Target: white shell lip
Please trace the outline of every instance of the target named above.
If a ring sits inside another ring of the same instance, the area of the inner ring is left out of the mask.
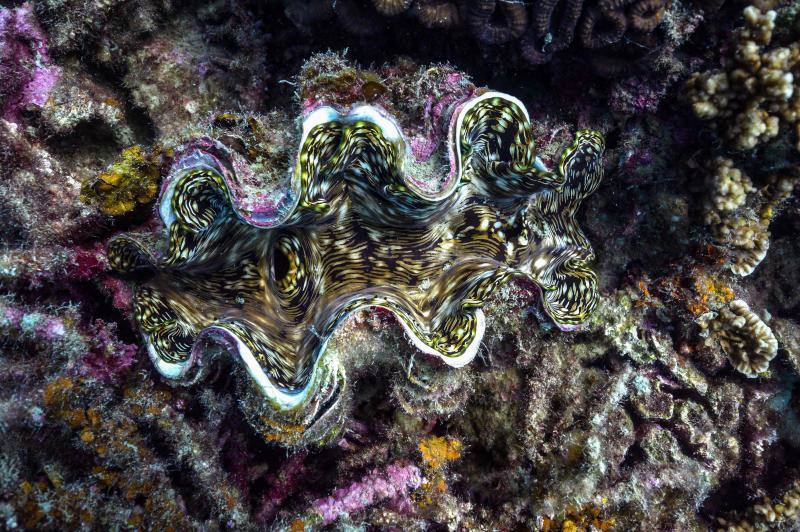
[[[215,161],[211,156],[201,152],[192,152],[190,155],[183,157],[171,171],[167,179],[169,180],[159,199],[159,203],[158,208],[160,217],[168,230],[176,218],[172,208],[172,199],[177,184],[185,173],[192,170],[203,169],[219,174],[223,173],[218,167]]]
[[[414,346],[424,353],[438,357],[447,365],[456,368],[464,367],[472,361],[478,353],[485,331],[486,324],[485,319],[485,315],[481,309],[477,309],[475,313],[476,323],[476,330],[472,340],[463,353],[457,356],[447,356],[432,348],[426,344],[416,335],[412,331],[402,318],[399,320]]]
[[[147,347],[148,354],[151,361],[161,375],[169,379],[174,380],[184,379],[194,364],[195,360],[193,349],[192,354],[187,360],[180,362],[169,362],[163,359],[155,352],[149,335],[143,334],[144,341]]]
[[[276,386],[258,362],[250,348],[233,333],[220,325],[212,325],[202,330],[195,341],[189,358],[183,362],[171,363],[160,358],[155,352],[148,336],[144,335],[150,357],[157,370],[162,376],[171,380],[184,380],[200,357],[202,340],[207,336],[220,341],[243,365],[256,387],[263,396],[281,409],[288,410],[299,407],[309,399],[314,383],[319,377],[319,368],[324,357],[329,338],[325,339],[319,347],[311,376],[303,388],[290,392],[285,391]],[[447,356],[425,344],[410,328],[403,319],[399,320],[414,346],[424,353],[438,357],[447,365],[458,369],[470,363],[478,353],[485,331],[485,316],[482,310],[475,310],[476,326],[474,337],[463,353],[457,356]],[[359,308],[379,306],[366,304]]]
[[[221,326],[211,326],[204,329],[198,337],[198,341],[204,336],[221,337],[225,343],[238,357],[256,386],[263,396],[274,403],[282,409],[287,410],[295,408],[305,402],[308,397],[311,386],[317,376],[317,368],[322,357],[318,357],[310,379],[302,389],[292,392],[286,392],[277,387],[263,369],[248,346],[234,334]],[[324,352],[324,343],[321,349],[320,353]]]
[[[489,91],[465,101],[458,109],[451,120],[449,144],[449,155],[454,164],[455,176],[454,182],[457,182],[462,173],[461,161],[456,155],[461,149],[460,142],[463,119],[467,112],[479,103],[485,100],[493,98],[500,98],[509,101],[519,108],[526,120],[530,121],[529,113],[525,105],[517,98],[508,94],[496,91]],[[534,167],[538,170],[544,172],[549,172],[551,171],[537,155],[534,162]]]
[[[306,402],[310,395],[315,382],[319,376],[319,368],[327,344],[327,340],[320,345],[311,377],[303,388],[292,392],[284,391],[274,384],[258,362],[250,348],[233,333],[220,325],[212,325],[201,330],[193,345],[190,357],[184,361],[175,363],[169,362],[160,358],[153,348],[148,334],[143,334],[148,350],[148,354],[156,369],[162,376],[168,379],[189,383],[193,380],[190,375],[190,371],[199,363],[204,351],[203,340],[207,338],[212,338],[225,348],[241,362],[260,393],[267,399],[283,410],[289,410],[297,407]]]
[[[391,142],[406,142],[400,128],[392,118],[378,107],[365,104],[360,104],[352,107],[349,111],[344,113],[331,106],[325,106],[319,107],[309,113],[303,121],[303,129],[299,145],[302,146],[311,130],[318,125],[334,121],[340,121],[349,124],[360,121],[369,122],[379,126],[385,138]]]
[[[404,170],[407,162],[412,156],[409,144],[400,127],[392,117],[380,107],[367,104],[354,105],[346,112],[329,105],[320,106],[309,112],[303,119],[301,136],[291,173],[290,186],[284,191],[286,203],[275,216],[261,220],[256,216],[245,216],[234,202],[232,206],[238,217],[254,226],[269,228],[280,227],[296,211],[300,198],[300,185],[298,176],[299,152],[312,130],[319,125],[334,121],[350,124],[361,121],[369,122],[378,126],[386,140],[396,145],[403,155],[401,159],[401,175],[406,186],[417,196],[427,201],[441,201],[451,196],[458,187],[462,169],[460,160],[456,155],[460,149],[460,134],[464,115],[477,103],[490,98],[502,98],[512,103],[520,109],[525,118],[529,119],[528,111],[519,99],[501,92],[490,91],[467,100],[459,106],[451,119],[447,151],[451,166],[455,171],[438,190],[430,191],[420,187]],[[213,155],[203,152],[203,148],[197,148],[180,157],[173,165],[159,199],[159,215],[168,228],[176,219],[171,206],[176,184],[185,172],[195,169],[206,169],[222,175],[230,172],[219,167],[219,163]],[[534,165],[540,171],[550,171],[537,156]],[[227,151],[223,146],[217,146],[223,151]]]

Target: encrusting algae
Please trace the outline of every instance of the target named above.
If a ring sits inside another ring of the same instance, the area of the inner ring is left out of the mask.
[[[158,161],[159,157],[157,152],[151,155],[147,153],[141,146],[136,145],[122,151],[120,159],[116,162],[106,171],[101,173],[93,183],[83,186],[82,197],[87,203],[97,204],[103,213],[110,216],[121,216],[134,210],[137,206],[149,204],[155,200],[161,176]]]

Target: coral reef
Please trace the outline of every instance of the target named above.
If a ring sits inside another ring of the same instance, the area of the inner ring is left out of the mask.
[[[3,179],[0,183],[0,212],[4,218],[0,236],[5,243],[27,242],[37,244],[53,243],[67,238],[91,217],[93,210],[80,202],[81,178],[61,166],[58,160],[34,139],[29,136],[21,125],[0,119],[0,162],[3,166]]]
[[[637,2],[601,0],[595,4],[571,0],[561,2],[550,0],[541,0],[534,3],[534,17],[530,32],[523,43],[522,53],[527,60],[534,64],[544,63],[550,60],[554,52],[565,50],[578,37],[581,45],[590,50],[607,47],[621,41],[630,27],[633,32],[643,35],[651,32],[661,23],[665,10],[665,3],[661,0],[641,0]]]
[[[66,0],[64,1],[44,1],[34,3],[39,19],[43,21],[48,33],[52,49],[61,54],[82,50],[88,55],[103,61],[115,55],[121,55],[135,47],[137,39],[159,28],[159,22],[169,11],[169,2],[153,1],[136,4],[126,0],[112,0],[101,2],[91,2],[83,0]]]
[[[717,518],[718,530],[736,532],[774,529],[781,525],[791,526],[796,525],[800,506],[800,483],[796,482],[777,500],[773,501],[764,496],[761,503],[754,505],[748,509],[747,516],[736,519]]]
[[[727,308],[723,308],[717,317],[710,321],[709,327],[713,337],[719,341],[733,366],[742,373],[750,377],[754,377],[758,374],[767,371],[770,361],[777,355],[778,343],[772,331],[762,320],[759,316],[752,312],[746,302],[739,300],[733,300]]]
[[[696,116],[704,120],[710,120],[734,148],[742,150],[751,149],[776,137],[782,129],[797,129],[800,118],[800,93],[796,89],[796,79],[800,73],[800,42],[788,42],[784,47],[773,41],[777,13],[773,10],[762,12],[753,5],[744,10],[745,26],[736,31],[726,64],[724,69],[694,74],[686,83],[686,95]],[[794,131],[795,144],[800,150],[800,136]]]
[[[258,111],[264,83],[263,60],[259,51],[264,45],[263,39],[247,37],[247,32],[255,23],[245,14],[232,21],[233,30],[251,51],[242,57],[230,58],[222,41],[226,28],[210,27],[213,22],[205,20],[204,13],[200,12],[197,19],[192,18],[180,19],[156,32],[123,58],[129,72],[122,82],[130,89],[132,101],[138,106],[148,111],[158,132],[165,137],[180,133],[188,125],[224,107],[244,106]],[[145,71],[135,67],[141,64],[159,65]]]
[[[393,505],[410,507],[412,503],[408,498],[408,491],[421,487],[422,479],[419,469],[414,465],[403,466],[391,464],[383,471],[373,471],[359,481],[347,487],[336,490],[333,495],[316,501],[312,504],[314,513],[318,514],[319,519],[311,521],[317,524],[326,525],[332,523],[341,516],[359,512],[383,499],[392,499]]]
[[[550,62],[556,53],[572,48],[577,53],[590,57],[594,67],[612,77],[628,70],[645,55],[654,55],[651,49],[661,47],[655,31],[664,18],[667,6],[663,0],[614,1],[604,0],[585,2],[581,0],[538,0],[531,2],[516,0],[380,0],[369,3],[360,3],[355,0],[303,2],[296,0],[284,0],[285,14],[300,30],[310,32],[325,21],[334,20],[346,31],[359,38],[377,37],[381,28],[392,28],[413,17],[425,29],[445,29],[460,33],[465,32],[481,49],[505,51],[509,44],[520,52],[512,58],[521,58],[526,65],[535,66]],[[593,54],[599,48],[611,53]],[[630,58],[619,54],[623,49]],[[640,49],[648,49],[643,55]]]
[[[502,44],[521,37],[528,25],[527,7],[522,3],[511,0],[478,0],[470,5],[468,20],[471,30],[476,39],[487,44]],[[505,23],[499,24],[492,21],[493,17],[497,13],[501,13]]]
[[[18,8],[0,10],[0,118],[7,121],[17,122],[22,111],[31,106],[44,106],[61,74],[61,69],[52,63],[49,54],[46,37],[34,16],[31,4],[24,4]]]
[[[225,530],[796,530],[800,469],[800,199],[800,152],[796,149],[797,2],[756,1],[751,8],[736,2],[437,0],[202,0],[182,4],[157,0],[29,0],[0,6],[0,530],[124,529]],[[713,118],[699,119],[692,106],[719,111]]]
[[[705,222],[710,226],[713,239],[730,250],[730,257],[727,265],[733,273],[743,276],[751,274],[767,255],[770,237],[769,225],[776,212],[783,202],[789,198],[799,178],[795,169],[784,175],[773,175],[769,184],[760,190],[756,190],[750,178],[735,166],[733,160],[719,157],[709,163],[710,174],[709,183],[710,194],[706,208]]]

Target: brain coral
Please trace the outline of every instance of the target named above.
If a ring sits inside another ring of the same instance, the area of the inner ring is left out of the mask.
[[[427,173],[421,167],[396,120],[379,106],[357,104],[348,109],[320,104],[306,111],[290,185],[270,201],[252,199],[241,187],[244,169],[236,154],[217,141],[199,138],[180,148],[161,188],[158,211],[169,236],[166,251],[150,250],[134,236],[120,236],[109,242],[109,261],[117,271],[136,275],[135,316],[156,369],[167,378],[194,383],[215,353],[231,352],[250,377],[239,379],[242,409],[251,424],[267,439],[293,444],[323,441],[335,434],[343,415],[344,372],[336,356],[326,356],[326,343],[339,323],[353,310],[370,305],[393,311],[416,347],[456,368],[468,363],[478,352],[485,326],[482,304],[499,286],[518,275],[539,285],[545,310],[557,325],[566,330],[583,322],[597,301],[596,278],[588,266],[594,252],[573,218],[581,201],[597,187],[602,177],[603,138],[596,132],[580,131],[554,171],[549,171],[535,153],[529,117],[521,101],[505,94],[476,90],[441,114],[440,126],[448,138],[439,147],[449,158],[449,171],[437,166]]]

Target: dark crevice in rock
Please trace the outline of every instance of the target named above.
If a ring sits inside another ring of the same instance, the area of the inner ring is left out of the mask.
[[[89,75],[100,85],[111,88],[122,97],[120,102],[123,107],[126,125],[133,131],[135,144],[151,145],[155,142],[158,136],[155,125],[145,109],[138,107],[134,104],[131,88],[123,82],[124,73],[114,71],[104,66],[91,62],[86,62],[83,66]]]
[[[202,521],[208,520],[214,510],[213,502],[206,497],[208,491],[201,489],[197,489],[198,483],[192,471],[188,469],[183,465],[174,461],[176,442],[171,442],[167,439],[170,437],[155,424],[145,423],[140,426],[143,436],[145,436],[150,448],[162,462],[174,466],[165,468],[164,473],[170,480],[170,485],[184,501],[188,514]]]

